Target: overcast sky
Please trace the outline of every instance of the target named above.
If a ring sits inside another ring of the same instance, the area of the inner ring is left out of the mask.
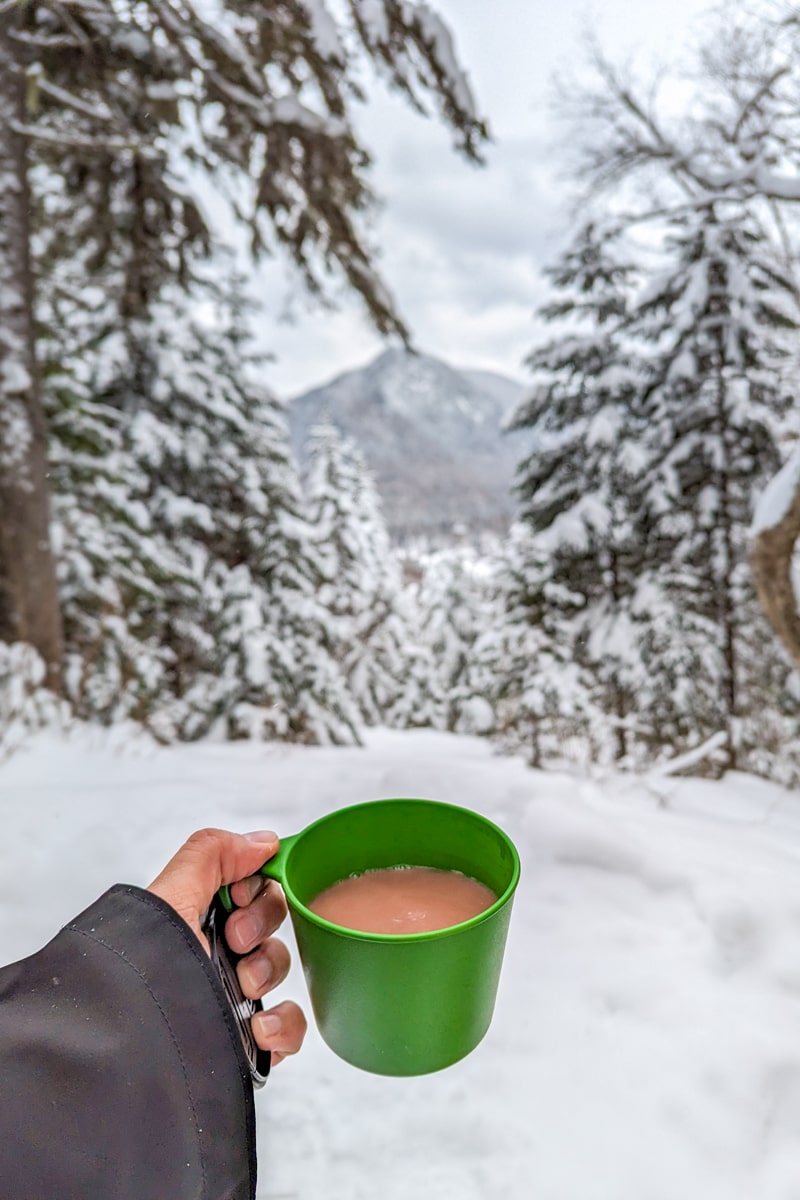
[[[535,334],[533,311],[543,295],[540,273],[566,229],[567,186],[558,178],[559,155],[548,99],[554,74],[565,74],[581,54],[581,36],[591,28],[614,60],[632,59],[645,65],[679,56],[709,4],[709,0],[608,0],[593,6],[584,0],[430,0],[449,23],[482,112],[488,117],[493,137],[483,170],[466,165],[452,150],[444,127],[410,112],[399,97],[389,97],[378,86],[360,121],[364,138],[375,159],[373,183],[385,202],[374,231],[383,249],[380,267],[419,348],[459,366],[490,368],[525,382],[524,358]],[[286,271],[273,265],[259,270],[255,287],[266,309],[258,328],[263,346],[277,357],[268,371],[270,386],[287,398],[368,361],[386,345],[371,329],[357,300],[344,296],[337,312],[311,307],[296,287],[287,289]]]

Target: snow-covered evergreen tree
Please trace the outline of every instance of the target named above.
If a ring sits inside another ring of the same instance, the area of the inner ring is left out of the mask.
[[[176,290],[166,293],[125,336],[112,334],[96,357],[91,390],[105,419],[101,431],[117,430],[113,463],[121,497],[115,512],[102,508],[96,538],[98,554],[110,543],[115,551],[100,579],[104,594],[114,595],[113,621],[133,658],[123,675],[108,660],[108,637],[100,639],[96,656],[80,642],[82,688],[104,718],[125,712],[145,722],[159,738],[196,737],[216,727],[231,736],[277,736],[306,741],[353,741],[356,715],[342,674],[328,650],[331,636],[327,614],[316,598],[320,570],[289,447],[282,407],[256,380],[257,362],[249,358],[242,336],[245,319],[236,301],[216,289],[205,297],[205,322],[196,315],[200,306]],[[84,508],[103,479],[96,477],[82,492],[74,486],[79,457],[72,445],[64,463],[70,490],[63,503],[64,512],[77,513],[83,530],[77,543],[64,546],[67,576],[77,578],[72,606],[84,615],[100,572],[83,567],[88,553]],[[141,589],[130,585],[145,562]]]
[[[664,563],[670,544],[678,555],[673,574],[655,571],[646,581],[643,611],[653,599],[662,621],[649,623],[650,662],[658,664],[663,691],[646,701],[662,712],[666,740],[683,739],[688,727],[724,729],[730,744],[730,760],[742,765],[769,760],[776,777],[790,768],[796,742],[792,688],[760,622],[750,625],[752,587],[743,552],[741,513],[745,494],[750,505],[768,459],[787,456],[787,445],[777,447],[781,385],[786,365],[780,327],[795,341],[794,289],[785,265],[797,259],[792,209],[800,198],[796,168],[800,131],[797,116],[800,27],[797,4],[788,2],[719,16],[695,51],[689,74],[680,66],[680,85],[688,100],[682,112],[663,102],[664,93],[594,51],[595,82],[569,96],[570,142],[576,181],[592,211],[604,204],[651,249],[668,228],[675,257],[652,293],[661,296],[661,319],[650,331],[655,339],[653,401],[666,397],[671,414],[664,426],[677,434],[676,470],[662,469],[659,484],[664,510],[678,494],[697,507],[687,525],[685,504],[679,501],[672,525],[651,491],[648,497],[664,543],[653,556]],[[683,296],[676,314],[687,330],[694,314],[703,331],[685,359],[670,352],[676,341],[664,313]],[[790,575],[792,538],[780,548],[780,574],[785,583]],[[655,464],[671,457],[671,445],[653,445]],[[664,381],[658,363],[671,357],[674,379]],[[796,413],[790,411],[788,438],[797,437]],[[685,454],[693,439],[698,452],[694,466]],[[648,337],[645,302],[640,334]],[[714,581],[716,604],[709,604],[710,580]],[[676,413],[685,397],[685,416]],[[658,679],[648,672],[644,684]]]
[[[533,451],[520,468],[518,488],[530,537],[516,541],[517,560],[526,545],[531,560],[505,576],[524,578],[524,588],[506,583],[512,627],[520,593],[538,632],[560,651],[527,656],[503,649],[521,676],[511,694],[537,696],[537,730],[547,730],[546,714],[565,713],[594,756],[634,762],[726,732],[731,764],[751,763],[756,748],[761,770],[771,747],[793,730],[797,710],[779,654],[771,645],[755,602],[747,560],[747,535],[754,494],[774,470],[789,396],[782,374],[789,355],[786,334],[798,326],[793,283],[747,208],[700,203],[683,207],[664,246],[662,269],[640,296],[631,287],[634,273],[590,226],[550,274],[558,294],[543,314],[560,325],[559,336],[535,351],[529,360],[537,378],[533,395],[518,411],[514,423],[533,432]]]
[[[511,694],[537,695],[540,724],[562,696],[571,728],[582,721],[585,737],[601,757],[623,759],[628,753],[640,671],[631,611],[637,578],[642,574],[647,536],[641,511],[639,477],[643,465],[642,374],[634,341],[625,333],[636,272],[607,231],[588,224],[549,274],[556,295],[540,314],[558,328],[554,337],[529,356],[535,388],[514,416],[513,428],[531,430],[532,451],[519,467],[517,488],[530,537],[517,536],[510,549],[507,590],[510,620],[519,624],[518,605],[531,604],[531,619],[558,631],[559,652],[524,661],[525,622],[520,623],[518,648],[509,658],[524,679],[507,683]],[[564,688],[555,676],[559,662],[566,675]],[[530,563],[519,561],[527,548]],[[522,707],[519,718],[529,723]],[[574,686],[577,671],[582,686]]]
[[[491,619],[473,647],[471,671],[475,693],[487,699],[493,711],[492,733],[506,749],[524,754],[532,766],[542,767],[567,755],[580,762],[587,758],[587,714],[590,708],[590,680],[573,655],[570,633],[564,626],[558,588],[550,582],[550,556],[526,522],[513,524],[492,572]]]
[[[624,733],[627,755],[659,755],[725,733],[729,764],[790,776],[797,730],[796,696],[785,664],[755,605],[746,538],[755,497],[785,455],[784,438],[797,435],[791,358],[800,316],[791,270],[793,230],[779,209],[798,201],[794,164],[798,148],[796,5],[721,23],[699,50],[690,112],[660,113],[658,96],[596,52],[597,82],[570,97],[575,173],[589,210],[637,245],[645,289],[626,296],[626,312],[616,329],[596,311],[593,330],[618,333],[616,361],[628,369],[632,347],[637,358],[631,412],[616,443],[628,436],[632,453],[619,462],[628,516],[613,523],[622,532],[624,604],[612,639],[602,611],[595,611],[571,659],[592,672],[591,713],[597,712],[597,654],[617,645],[627,653],[609,677],[611,697],[622,683],[624,717],[601,688],[600,707]],[[589,431],[562,414],[555,392],[554,437],[563,437],[565,469],[578,468],[572,490],[554,455],[544,412],[528,411],[530,422],[545,434],[528,466],[527,518],[535,529],[554,529],[582,505],[592,507],[598,473],[583,447]],[[559,370],[545,346],[533,364]],[[594,387],[593,379],[577,389],[581,404]],[[579,629],[583,599],[573,615]]]
[[[322,572],[318,598],[329,613],[334,638],[333,654],[346,676],[353,697],[366,724],[379,724],[389,720],[404,686],[407,666],[408,625],[402,602],[399,566],[390,543],[375,484],[358,450],[329,423],[311,430],[307,495]]]
[[[68,209],[61,210],[65,221],[41,232],[37,244],[38,257],[47,273],[48,286],[40,292],[38,307],[42,394],[48,426],[53,548],[56,557],[64,636],[64,691],[77,716],[107,723],[128,718],[146,719],[154,696],[170,693],[165,675],[169,656],[145,614],[157,606],[167,580],[174,584],[183,574],[172,546],[157,534],[150,514],[140,498],[140,480],[126,445],[125,414],[97,397],[101,375],[116,371],[125,357],[125,343],[108,337],[118,319],[112,287],[86,286],[84,249],[64,253],[70,230]],[[40,195],[46,184],[54,202],[63,205],[53,179],[39,179]]]
[[[249,230],[254,251],[284,252],[313,294],[323,290],[333,270],[362,298],[376,328],[406,336],[402,320],[376,271],[362,219],[373,199],[366,179],[369,159],[355,131],[351,111],[364,95],[358,64],[370,60],[418,108],[433,99],[462,153],[476,161],[486,135],[447,28],[428,4],[356,0],[344,7],[287,0],[221,1],[210,9],[191,2],[73,0],[68,5],[33,0],[0,5],[0,177],[0,491],[7,516],[0,531],[0,574],[8,583],[0,597],[0,639],[30,641],[44,656],[49,686],[62,690],[63,637],[55,568],[49,540],[48,429],[39,387],[35,284],[48,288],[48,255],[78,256],[86,288],[99,285],[112,308],[110,329],[133,332],[169,282],[185,287],[214,240],[194,194],[199,176],[212,179],[227,192],[232,216]],[[69,403],[60,408],[64,446]],[[53,231],[42,252],[35,235]]]
[[[53,505],[52,537],[57,564],[65,642],[64,691],[77,716],[109,723],[128,718],[146,721],[155,697],[168,694],[168,650],[159,642],[157,624],[148,618],[161,604],[167,580],[171,586],[184,575],[173,547],[155,534],[151,517],[132,484],[133,462],[125,451],[123,428],[117,411],[89,397],[78,373],[52,372],[46,379],[44,393],[50,416],[50,452]]]
[[[71,719],[67,702],[56,697],[47,686],[45,663],[29,643],[7,644],[0,642],[0,761],[10,755],[22,745],[30,735],[44,728],[67,728]]]
[[[489,557],[476,555],[470,547],[457,546],[427,553],[419,559],[420,578],[410,599],[417,616],[415,643],[422,651],[429,681],[431,712],[431,724],[451,732],[484,733],[490,729],[493,719],[489,698],[484,693],[483,679],[474,671],[474,647],[479,636],[491,623],[492,614],[489,602],[491,568]]]
[[[560,651],[542,656],[538,694],[536,667],[509,652],[530,693],[548,697],[536,714],[564,712],[594,758],[639,762],[726,733],[729,765],[764,765],[775,747],[796,729],[797,707],[780,653],[771,641],[756,603],[747,559],[749,526],[755,493],[774,472],[791,395],[784,376],[799,312],[792,282],[748,207],[704,201],[681,207],[664,242],[659,272],[636,294],[610,243],[587,228],[551,275],[559,294],[543,314],[561,324],[561,334],[530,356],[537,386],[514,420],[534,433],[532,454],[520,467],[519,484],[531,558],[522,573],[532,620]],[[512,618],[520,588],[510,587]],[[782,771],[773,753],[773,773]]]
[[[728,733],[729,764],[746,766],[754,749],[765,760],[764,722],[770,712],[786,732],[797,719],[796,703],[785,706],[788,666],[770,636],[756,601],[748,559],[748,534],[755,497],[780,464],[780,442],[787,412],[794,405],[793,384],[786,371],[800,318],[793,282],[747,206],[707,199],[675,217],[665,247],[668,264],[639,303],[635,325],[650,344],[649,379],[645,400],[647,464],[642,498],[651,524],[648,554],[652,574],[674,617],[673,648],[664,659],[664,613],[644,658],[663,729],[674,743],[686,739],[689,725],[700,740],[721,729]]]

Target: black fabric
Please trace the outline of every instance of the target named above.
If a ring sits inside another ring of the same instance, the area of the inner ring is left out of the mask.
[[[189,927],[166,903],[142,889],[118,884],[65,928],[40,952],[0,972],[0,1198],[13,1200],[254,1200],[256,1179],[254,1103],[249,1071],[229,1007],[207,955]]]

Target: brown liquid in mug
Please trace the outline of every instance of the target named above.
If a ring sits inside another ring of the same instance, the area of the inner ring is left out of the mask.
[[[417,933],[440,929],[466,921],[484,911],[498,898],[487,886],[458,872],[424,867],[394,867],[369,871],[343,880],[322,891],[308,906],[316,914],[333,923],[360,931],[395,934]]]

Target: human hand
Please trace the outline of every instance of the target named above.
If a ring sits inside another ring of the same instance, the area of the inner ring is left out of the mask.
[[[231,897],[238,906],[225,923],[225,937],[234,953],[246,955],[236,966],[242,991],[249,999],[258,999],[278,985],[287,975],[290,963],[289,951],[281,941],[271,936],[286,916],[287,905],[277,885],[254,873],[278,850],[279,841],[276,834],[264,831],[243,835],[216,829],[203,829],[193,834],[149,886],[148,890],[161,897],[188,923],[208,953],[208,943],[201,929],[201,922],[213,898],[223,884],[230,884]],[[251,1026],[259,1048],[271,1051],[273,1065],[300,1049],[308,1024],[300,1008],[292,1002],[285,1001],[270,1010],[253,1015]]]

